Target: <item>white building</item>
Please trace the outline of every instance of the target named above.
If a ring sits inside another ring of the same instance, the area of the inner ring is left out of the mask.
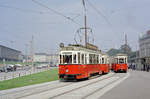
[[[57,64],[58,62],[58,54],[53,54],[39,53],[35,53],[34,58],[34,62],[46,63]]]
[[[47,62],[47,54],[43,53],[35,53],[34,58],[34,62],[40,62],[44,63]]]

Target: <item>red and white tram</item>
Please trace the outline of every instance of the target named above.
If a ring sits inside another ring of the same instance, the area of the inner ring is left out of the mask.
[[[127,72],[127,67],[128,69],[127,62],[127,55],[123,54],[117,54],[114,58],[113,56],[112,70],[115,72]]]
[[[84,31],[85,29],[85,46],[77,44],[75,45],[71,45],[64,47],[65,46],[60,46],[60,50],[59,54],[60,58],[59,71],[59,78],[62,79],[79,79],[88,78],[96,74],[108,73],[109,72],[108,57],[107,55],[101,53],[97,46],[90,44],[89,43],[87,37],[89,31],[92,32],[91,28],[89,28],[88,29],[86,19],[87,21],[86,12],[86,5],[85,0],[81,0],[83,1],[84,11],[85,11],[84,16],[84,27],[79,30],[78,32],[83,29]]]
[[[100,66],[102,67],[100,67],[103,74],[105,74],[109,72],[110,68],[110,64],[108,63],[110,63],[109,56],[106,54],[102,54],[102,56],[100,58]]]
[[[81,45],[72,45],[65,47],[61,47],[60,50],[59,54],[60,56],[59,73],[59,78],[62,79],[79,79],[88,78],[93,75],[97,74],[108,73],[109,71],[109,67],[107,57],[108,59],[107,55],[102,55],[101,51],[96,47],[95,46],[92,48],[88,48]]]

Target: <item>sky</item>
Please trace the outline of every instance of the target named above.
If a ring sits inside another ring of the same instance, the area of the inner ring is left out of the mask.
[[[31,0],[0,0],[0,45],[4,45],[21,51],[24,53],[26,49],[29,54],[30,46],[30,42],[33,34],[34,38],[34,52],[39,52],[50,53],[55,52],[59,47],[59,43],[63,43],[66,45],[70,44],[75,43],[75,39],[79,40],[81,38],[77,34],[77,30],[82,27],[84,27],[84,11],[82,3],[82,0],[35,0],[50,8],[48,9],[39,5]],[[93,34],[89,33],[90,38],[94,37],[94,44],[98,46],[100,49],[105,51],[111,48],[118,48],[125,43],[125,33],[128,37],[128,43],[132,48],[134,50],[138,49],[138,41],[140,34],[145,32],[149,30],[150,28],[149,20],[150,16],[149,10],[150,8],[150,0],[87,0],[90,2],[86,2],[87,12],[87,26],[93,29]],[[73,22],[64,17],[64,16],[72,18],[75,21]],[[59,13],[55,13],[49,9],[53,9]],[[82,37],[83,39],[83,31],[81,31]],[[95,11],[95,7],[99,12]]]

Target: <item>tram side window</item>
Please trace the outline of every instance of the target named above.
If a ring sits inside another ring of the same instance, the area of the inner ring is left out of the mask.
[[[118,64],[118,58],[115,58],[115,63]]]
[[[84,64],[84,54],[82,54],[82,64]]]
[[[97,60],[95,59],[97,59],[95,54],[94,56],[94,64],[96,64]]]
[[[92,64],[94,64],[95,58],[94,60],[94,55],[92,53]]]
[[[104,58],[102,58],[102,64],[104,64]]]
[[[100,64],[102,64],[102,58],[100,58]]]
[[[60,64],[62,64],[62,55],[60,55]]]
[[[85,64],[87,64],[87,55],[85,53]]]
[[[64,55],[64,59],[63,57],[64,61],[64,63],[67,64],[72,64],[72,55]]]
[[[89,54],[89,64],[92,64],[92,54]]]
[[[122,58],[120,58],[119,61],[120,64],[123,64],[124,63],[124,59]]]
[[[80,64],[80,53],[78,53],[78,64]]]
[[[97,64],[99,64],[99,56],[97,56]]]
[[[74,63],[76,63],[76,53],[75,55],[74,53],[73,58]]]

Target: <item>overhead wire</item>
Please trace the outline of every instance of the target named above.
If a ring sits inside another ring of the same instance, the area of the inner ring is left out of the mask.
[[[113,33],[114,34],[116,34],[116,31],[113,30],[113,26],[109,20],[108,20],[107,16],[106,16],[95,6],[88,0],[87,1],[89,5],[90,6],[101,16],[103,17],[109,26]]]
[[[7,8],[17,10],[23,12],[35,13],[42,14],[46,13],[47,12],[37,11],[36,11],[28,9],[24,9],[16,7],[5,5],[0,5],[0,7],[5,8]]]
[[[87,0],[88,4],[101,16],[104,18],[108,25],[112,26],[110,22],[106,16],[95,6],[88,0]]]
[[[35,0],[32,0],[32,1],[40,6],[48,9],[54,13],[63,17],[69,20],[78,25],[81,25],[78,23],[73,19],[72,18],[65,15],[47,6]]]

